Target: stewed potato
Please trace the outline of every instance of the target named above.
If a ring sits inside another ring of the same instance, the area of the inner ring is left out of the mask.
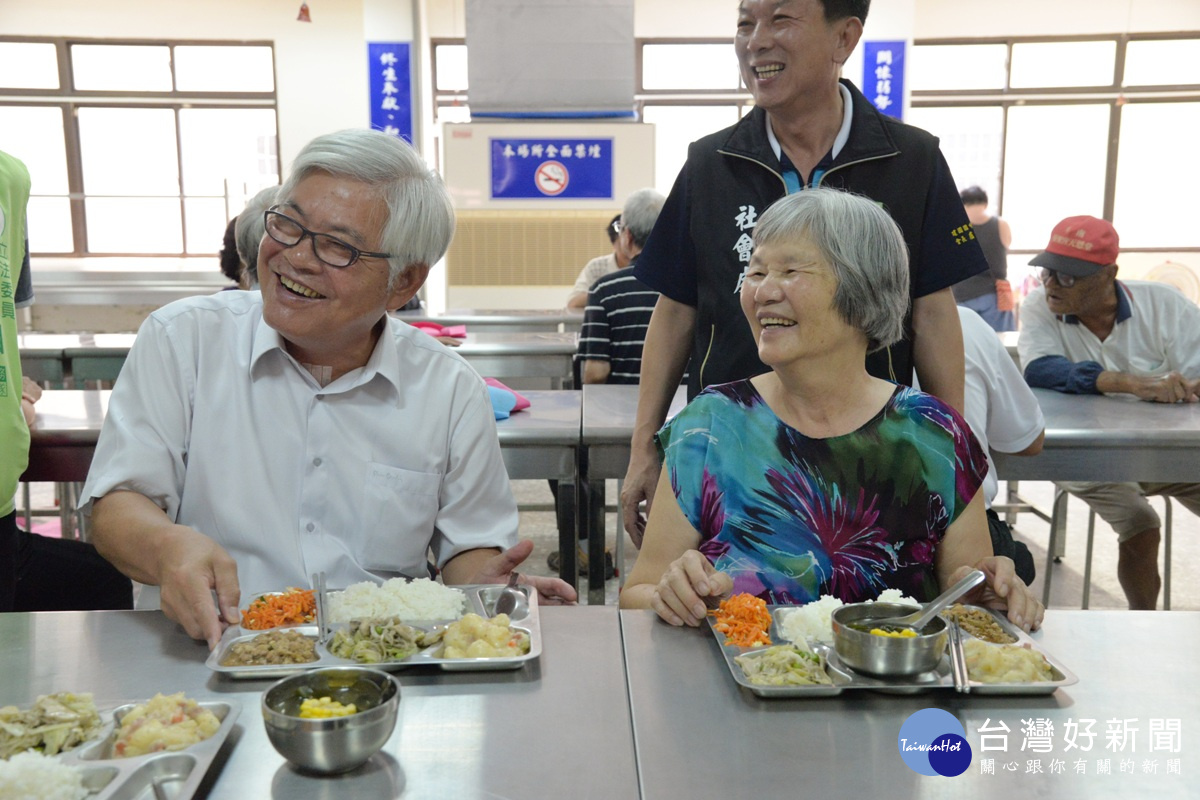
[[[487,620],[476,614],[470,613],[448,626],[443,636],[444,647],[441,657],[450,659],[463,658],[489,658],[518,656],[528,652],[530,645],[529,637],[525,632],[511,628],[509,616],[501,614]]]

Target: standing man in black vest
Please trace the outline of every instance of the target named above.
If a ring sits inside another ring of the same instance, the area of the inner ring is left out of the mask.
[[[736,125],[695,142],[635,270],[638,279],[662,293],[653,315],[644,349],[637,416],[622,498],[625,527],[639,547],[645,524],[638,504],[652,501],[659,470],[653,439],[691,356],[689,399],[705,386],[749,377],[766,371],[738,304],[738,287],[750,255],[751,233],[759,215],[776,199],[809,186],[830,186],[868,196],[884,206],[900,226],[910,251],[913,302],[904,340],[867,358],[871,374],[907,384],[915,365],[923,389],[962,410],[964,365],[961,332],[951,285],[987,269],[935,136],[879,114],[867,99],[839,74],[861,37],[870,0],[740,0],[734,44],[744,81],[754,96],[756,107]]]

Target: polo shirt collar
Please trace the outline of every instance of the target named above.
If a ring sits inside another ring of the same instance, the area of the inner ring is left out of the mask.
[[[841,126],[829,153],[822,160],[822,164],[835,160],[849,139],[853,117],[853,98],[845,83],[838,83],[843,102],[843,118]],[[784,155],[780,144],[773,130],[769,114],[764,114],[766,135],[775,157],[782,162]]]

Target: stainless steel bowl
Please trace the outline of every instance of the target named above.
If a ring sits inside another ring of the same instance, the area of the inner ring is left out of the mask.
[[[358,667],[333,667],[302,672],[277,681],[262,694],[262,712],[267,734],[273,746],[286,759],[302,769],[324,774],[347,772],[365,763],[386,743],[395,726],[400,698],[400,686],[393,676],[381,671]],[[344,704],[354,703],[360,711],[349,716],[323,719],[303,719],[299,717],[301,701],[311,697],[328,697]]]
[[[866,631],[856,629],[850,625],[866,623],[871,620],[902,616],[918,610],[916,606],[892,603],[861,603],[844,605],[835,610],[831,616],[835,651],[843,664],[859,672],[878,677],[908,677],[935,669],[944,654],[948,640],[947,624],[939,617],[934,618],[917,637],[897,638],[874,635]]]

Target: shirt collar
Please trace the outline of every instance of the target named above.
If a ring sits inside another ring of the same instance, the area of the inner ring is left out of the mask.
[[[828,155],[824,160],[835,160],[849,139],[853,114],[853,97],[845,84],[839,82],[839,88],[843,102],[843,117],[842,124]],[[782,149],[774,132],[769,114],[764,114],[767,138],[777,160],[782,158]]]
[[[344,391],[367,383],[377,376],[391,384],[398,397],[401,388],[398,383],[400,361],[396,340],[392,330],[392,321],[390,315],[385,318],[384,326],[376,345],[364,366],[349,372],[321,389],[326,392]],[[287,351],[283,337],[265,321],[260,312],[260,317],[254,338],[250,361],[250,375],[252,379],[258,377],[270,359],[282,359],[290,364],[308,380],[316,381]]]
[[[1116,316],[1116,324],[1120,324],[1132,317],[1132,311],[1131,294],[1128,288],[1123,282],[1116,279],[1115,283],[1118,306]],[[1067,324],[1077,325],[1081,323],[1078,317],[1072,314],[1057,315],[1059,320]]]

